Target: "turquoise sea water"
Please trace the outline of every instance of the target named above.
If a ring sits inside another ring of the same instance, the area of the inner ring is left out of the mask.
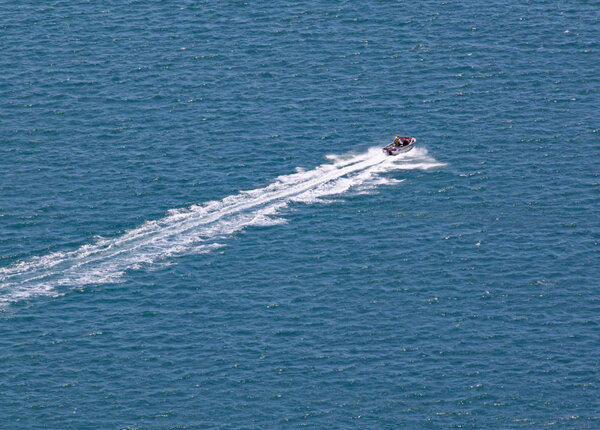
[[[0,3],[0,429],[354,428],[600,428],[599,170],[600,6],[598,2],[320,2],[296,2],[107,2]],[[396,133],[417,136],[417,148],[405,156],[385,157],[380,150]]]

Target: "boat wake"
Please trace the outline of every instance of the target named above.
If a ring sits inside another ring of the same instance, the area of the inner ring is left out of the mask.
[[[286,220],[278,216],[281,210],[293,202],[312,203],[322,201],[327,197],[341,194],[351,189],[364,191],[380,185],[400,181],[380,176],[387,171],[414,169],[430,169],[444,165],[427,155],[426,149],[416,148],[411,152],[395,157],[389,157],[381,152],[381,148],[372,148],[367,152],[356,155],[326,157],[331,161],[310,170],[299,170],[295,173],[278,177],[266,187],[241,192],[218,201],[213,201],[183,209],[170,210],[164,218],[146,222],[139,227],[113,238],[103,238],[72,251],[58,252],[21,261],[0,269],[0,309],[12,303],[41,295],[57,295],[66,290],[92,284],[120,281],[127,270],[134,270],[169,257],[193,253],[204,253],[221,246],[219,242],[236,232],[248,226],[279,224]]]

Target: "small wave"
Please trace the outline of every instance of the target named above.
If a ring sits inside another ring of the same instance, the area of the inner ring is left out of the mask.
[[[419,169],[430,169],[444,165],[427,155],[425,148],[416,148],[409,153],[394,157],[388,157],[378,148],[372,148],[365,153],[350,155],[331,155],[327,157],[331,162],[323,164],[311,170],[297,169],[295,173],[278,177],[266,187],[240,192],[218,201],[212,201],[185,208],[169,210],[164,218],[145,222],[139,227],[113,238],[101,238],[72,251],[63,251],[24,260],[0,269],[0,307],[38,295],[58,295],[61,288],[78,287],[91,284],[119,282],[126,270],[136,270],[166,258],[184,254],[208,252],[223,245],[218,242],[247,226],[267,226],[287,222],[277,215],[292,202],[314,203],[327,201],[326,197],[341,194],[351,189],[363,192],[380,185],[397,183],[398,180],[382,177],[382,173],[396,170]]]

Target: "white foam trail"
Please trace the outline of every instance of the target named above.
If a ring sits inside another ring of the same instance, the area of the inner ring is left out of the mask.
[[[341,194],[353,188],[363,192],[379,185],[396,183],[401,181],[380,176],[384,172],[401,169],[429,169],[443,165],[428,155],[424,148],[416,148],[409,153],[389,158],[378,148],[371,148],[368,152],[349,156],[327,156],[333,162],[323,164],[311,170],[297,169],[296,173],[279,177],[266,187],[241,192],[218,201],[213,201],[183,209],[170,210],[164,218],[146,222],[139,227],[114,238],[99,238],[96,242],[82,246],[74,251],[52,253],[44,256],[31,258],[0,269],[0,308],[10,303],[38,295],[58,295],[60,287],[80,287],[87,284],[119,281],[126,270],[135,269],[168,257],[190,253],[209,252],[216,247],[223,246],[217,242],[248,226],[278,224],[286,221],[276,215],[291,202],[302,202],[306,203],[323,202],[325,197]]]

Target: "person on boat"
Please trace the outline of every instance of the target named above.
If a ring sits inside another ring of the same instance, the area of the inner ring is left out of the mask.
[[[403,137],[402,140],[402,146],[408,146],[410,144],[411,140],[409,137]]]
[[[400,136],[396,136],[393,143],[394,143],[395,146],[401,146],[401,138]]]

